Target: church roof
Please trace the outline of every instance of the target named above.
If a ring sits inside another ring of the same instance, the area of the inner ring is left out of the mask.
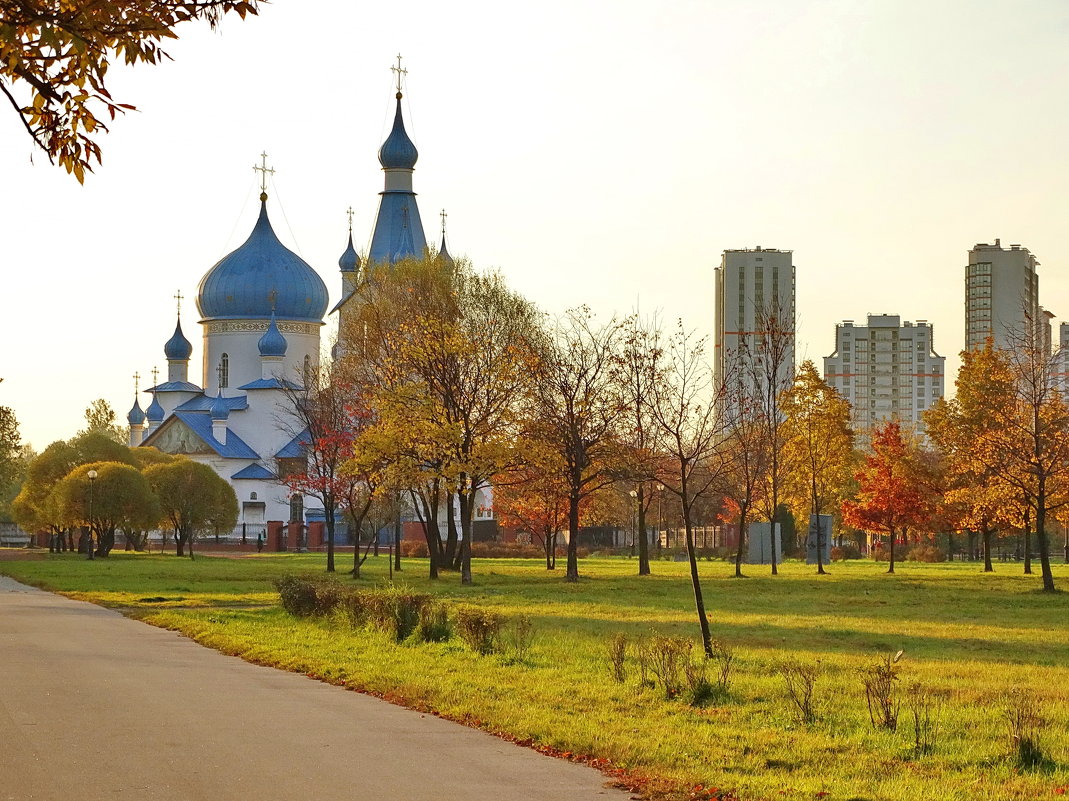
[[[192,351],[192,345],[185,337],[181,328],[180,317],[176,324],[176,328],[174,333],[170,340],[165,344],[164,349],[165,355],[168,360],[175,361],[175,360],[184,361],[190,358]]]
[[[347,247],[340,258],[338,263],[341,271],[346,272],[353,272],[358,270],[360,266],[360,260],[353,245],[352,234],[350,229]]]
[[[130,425],[138,426],[143,425],[146,419],[146,414],[140,407],[138,400],[135,398],[135,403],[128,414],[127,418]]]
[[[176,411],[191,412],[198,412],[209,411],[216,398],[209,397],[203,394],[197,396],[192,398],[176,407]],[[225,403],[229,411],[241,411],[248,408],[248,401],[245,396],[223,397],[222,402]]]
[[[300,385],[286,380],[281,380],[276,378],[264,379],[261,378],[237,388],[243,391],[261,389],[283,389],[297,391],[303,389]]]
[[[310,430],[306,428],[275,454],[275,458],[283,459],[286,458],[299,458],[305,456],[305,448],[310,441]]]
[[[165,415],[165,411],[159,401],[158,397],[154,392],[152,401],[147,410],[147,418],[150,423],[157,423],[163,420]]]
[[[281,357],[285,356],[288,346],[287,341],[278,328],[276,323],[274,310],[272,312],[270,322],[266,331],[258,341],[258,346],[259,354],[263,357]]]
[[[380,148],[378,155],[380,163],[384,169],[413,169],[418,158],[418,152],[405,130],[401,105],[402,94],[399,90],[396,96],[396,106],[394,122],[391,132]]]
[[[274,310],[281,319],[321,322],[328,305],[328,292],[323,280],[308,264],[279,241],[269,221],[264,193],[259,218],[246,242],[218,262],[202,277],[198,291],[197,304],[203,319],[229,319],[268,318]]]
[[[383,191],[381,195],[379,208],[368,257],[371,262],[391,264],[409,257],[417,258],[422,257],[426,248],[426,240],[414,192],[396,191]]]
[[[196,385],[186,381],[170,381],[149,388],[146,391],[155,393],[160,392],[190,392],[201,393],[202,389]]]
[[[202,440],[220,456],[226,458],[259,459],[259,455],[235,433],[228,429],[225,444],[219,442],[212,434],[212,421],[208,414],[201,413],[176,411],[173,416],[185,424]]]
[[[254,463],[238,471],[231,475],[231,479],[236,480],[244,479],[275,480],[277,476],[258,463]]]

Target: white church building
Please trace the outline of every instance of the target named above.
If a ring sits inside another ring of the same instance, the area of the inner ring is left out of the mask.
[[[153,398],[145,411],[136,400],[128,415],[131,447],[150,446],[167,453],[184,454],[211,467],[233,487],[239,503],[239,524],[260,530],[266,522],[305,523],[323,519],[319,501],[293,494],[278,477],[303,464],[302,444],[308,432],[297,430],[286,391],[296,389],[303,374],[318,367],[323,323],[329,306],[327,286],[316,271],[280,241],[269,220],[266,178],[270,170],[263,155],[260,214],[246,242],[210,268],[200,280],[196,298],[203,344],[199,376],[190,376],[192,346],[182,330],[181,308],[174,333],[164,346],[168,380],[145,389]],[[411,180],[418,154],[404,127],[399,84],[393,128],[377,154],[386,178],[367,255],[370,262],[389,263],[427,253],[427,244]],[[351,224],[348,245],[338,263],[341,270],[341,299],[333,310],[344,316],[346,303],[360,280],[361,261],[353,245]],[[449,260],[443,232],[440,255]],[[481,516],[492,517],[488,503]]]

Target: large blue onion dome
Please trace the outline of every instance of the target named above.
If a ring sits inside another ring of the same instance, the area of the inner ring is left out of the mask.
[[[352,233],[350,229],[347,248],[339,259],[338,264],[342,272],[354,272],[358,270],[360,266],[360,260],[358,255],[355,250],[352,239]]]
[[[184,336],[179,318],[177,322],[175,331],[173,335],[164,346],[164,352],[167,359],[170,360],[188,361],[192,352],[192,345]]]
[[[328,292],[323,280],[304,260],[282,245],[273,230],[266,211],[266,195],[261,195],[261,210],[256,225],[245,243],[218,262],[201,280],[198,290],[197,306],[204,319],[229,319],[268,318],[274,310],[283,319],[322,322],[328,303]]]
[[[287,351],[287,341],[278,328],[275,319],[273,312],[271,318],[267,331],[258,341],[258,346],[259,352],[262,357],[284,357]]]
[[[401,106],[402,93],[398,92],[396,96],[396,109],[393,127],[390,134],[380,148],[378,154],[379,161],[383,168],[413,169],[418,158],[418,151],[406,133],[403,121]]]
[[[127,416],[127,419],[130,425],[135,426],[139,426],[143,425],[146,419],[146,414],[140,407],[136,397],[135,402]]]
[[[227,421],[229,414],[229,407],[219,392],[216,399],[213,400],[209,408],[209,413],[211,421]]]
[[[150,424],[159,423],[163,421],[165,413],[163,408],[159,401],[156,393],[153,393],[153,399],[147,410],[147,419]]]

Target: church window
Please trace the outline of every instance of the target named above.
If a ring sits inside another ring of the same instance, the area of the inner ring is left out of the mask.
[[[305,355],[303,365],[303,379],[306,386],[310,383],[311,371],[310,355]]]
[[[253,501],[257,500],[257,493],[255,492],[251,492],[250,495],[250,500],[254,500]]]
[[[290,502],[290,523],[303,523],[304,511],[303,496],[298,494],[291,497]]]
[[[219,388],[224,388],[228,387],[229,381],[229,358],[227,353],[223,353],[221,356],[218,373],[219,373]]]

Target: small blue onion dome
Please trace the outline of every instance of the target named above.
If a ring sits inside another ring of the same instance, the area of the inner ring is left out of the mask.
[[[146,419],[146,414],[140,407],[136,397],[135,402],[127,416],[127,419],[130,425],[135,426],[139,426],[143,425]]]
[[[209,409],[209,414],[212,421],[227,421],[229,414],[229,408],[222,397],[220,392],[212,402]]]
[[[360,266],[360,259],[354,248],[351,231],[350,230],[347,248],[343,253],[338,262],[341,272],[354,272],[358,270]]]
[[[172,360],[186,361],[190,358],[192,351],[192,344],[184,337],[179,317],[173,337],[164,345],[164,352],[167,359]]]
[[[453,267],[455,263],[454,259],[449,253],[447,249],[445,235],[443,234],[440,248],[438,252],[438,257],[443,263],[449,267]]]
[[[259,218],[247,241],[212,267],[201,280],[198,290],[197,306],[204,319],[266,319],[275,311],[280,319],[301,320],[321,323],[328,306],[328,291],[322,279],[304,260],[281,244],[272,228],[266,210],[266,195],[264,195]]]
[[[391,132],[379,150],[378,157],[382,168],[413,169],[418,158],[418,151],[406,133],[403,121],[401,106],[401,94],[399,91],[396,96],[396,109],[394,122]]]
[[[158,399],[158,397],[154,392],[152,401],[147,410],[147,420],[151,423],[158,423],[163,421],[165,413],[163,408]]]
[[[266,332],[258,341],[258,347],[261,357],[282,357],[286,354],[288,345],[286,340],[278,328],[276,322],[273,312]]]

